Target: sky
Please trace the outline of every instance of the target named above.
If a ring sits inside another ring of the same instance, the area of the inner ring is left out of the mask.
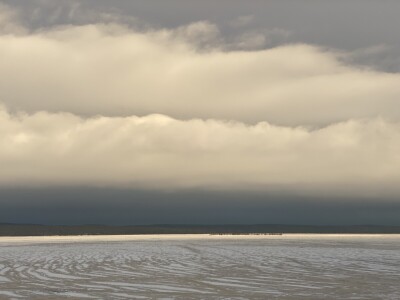
[[[400,225],[400,43],[398,37],[400,1],[361,0],[342,1],[280,0],[219,1],[133,0],[102,1],[1,0],[0,6],[0,223],[87,224],[299,224],[325,225],[360,224]]]

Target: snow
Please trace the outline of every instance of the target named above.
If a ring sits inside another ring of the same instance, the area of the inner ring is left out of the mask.
[[[143,236],[105,236],[0,238],[0,299],[30,299],[35,297],[69,299],[98,298],[105,299],[138,299],[155,298],[159,299],[218,298],[247,299],[254,298],[327,299],[349,299],[357,297],[364,299],[400,299],[400,235],[285,235],[281,236],[193,235],[147,235]]]

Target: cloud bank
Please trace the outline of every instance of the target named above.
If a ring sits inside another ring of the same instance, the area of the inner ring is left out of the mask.
[[[342,54],[305,44],[286,45],[269,49],[253,51],[226,51],[223,44],[218,44],[218,29],[210,23],[201,22],[174,29],[138,31],[114,23],[52,28],[37,32],[13,34],[5,33],[0,36],[0,100],[13,110],[37,111],[44,110],[55,112],[64,111],[80,115],[145,115],[154,113],[165,114],[177,119],[210,118],[254,123],[265,121],[280,125],[294,126],[303,125],[321,126],[354,118],[372,118],[379,116],[400,121],[400,112],[397,108],[400,91],[400,75],[375,71],[344,64],[341,60]],[[208,40],[215,44],[210,48],[204,48]]]
[[[0,6],[0,102],[4,104],[0,110],[0,185],[84,185],[171,189],[199,188],[218,189],[268,189],[346,191],[358,194],[373,190],[398,194],[400,173],[400,115],[399,104],[400,74],[382,72],[345,63],[343,58],[350,54],[306,44],[291,44],[265,49],[266,40],[256,32],[241,35],[236,48],[225,44],[216,25],[203,21],[172,29],[154,29],[138,30],[115,22],[46,28],[39,30],[28,30],[15,21],[18,13]]]
[[[360,120],[351,120],[315,130],[298,127],[275,126],[263,121],[251,126],[240,122],[196,119],[184,121],[161,115],[82,118],[72,114],[40,112],[33,114],[11,114],[3,108],[0,113],[0,183],[8,185],[55,185],[101,185],[158,188],[194,188],[265,189],[277,187],[291,188],[324,186],[330,189],[343,189],[350,185],[359,186],[361,191],[369,186],[381,185],[398,191],[397,183],[400,178],[400,123],[388,122],[382,119]]]

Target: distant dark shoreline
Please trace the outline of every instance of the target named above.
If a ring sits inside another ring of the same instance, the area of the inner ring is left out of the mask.
[[[0,224],[0,236],[59,236],[82,235],[113,235],[148,234],[207,234],[220,235],[229,234],[233,235],[242,234],[283,234],[287,233],[342,234],[400,234],[400,226],[359,225],[347,226],[326,226],[304,225],[273,225],[269,224],[251,225],[143,225],[121,226],[95,225],[58,225],[14,224]]]

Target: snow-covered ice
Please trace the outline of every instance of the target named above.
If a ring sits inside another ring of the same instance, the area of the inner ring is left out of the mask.
[[[293,235],[271,236],[152,235],[148,236],[91,236],[69,237],[0,237],[0,299],[208,299],[396,299],[400,299],[400,235]]]

